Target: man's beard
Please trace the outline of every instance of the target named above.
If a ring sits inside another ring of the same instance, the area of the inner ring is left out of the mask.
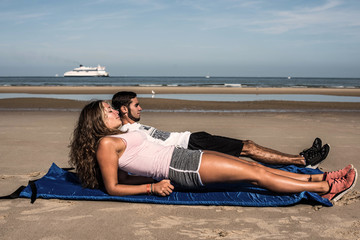
[[[136,122],[140,121],[140,116],[139,118],[135,118],[131,113],[131,111],[128,112],[128,117],[135,122]]]

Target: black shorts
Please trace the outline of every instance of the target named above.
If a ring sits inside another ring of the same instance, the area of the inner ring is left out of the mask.
[[[212,135],[206,132],[194,132],[196,133],[191,133],[188,146],[188,149],[195,150],[210,150],[219,152],[238,157],[240,156],[244,144],[242,140],[239,140],[231,138],[220,136]]]

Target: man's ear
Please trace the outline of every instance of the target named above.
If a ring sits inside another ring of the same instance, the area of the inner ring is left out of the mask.
[[[120,109],[121,113],[124,114],[128,113],[128,108],[125,106],[121,106]]]

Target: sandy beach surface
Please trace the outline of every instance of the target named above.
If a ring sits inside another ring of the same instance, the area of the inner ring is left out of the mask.
[[[0,239],[360,239],[360,183],[354,189],[332,207],[313,206],[305,203],[287,207],[266,207],[262,208],[222,206],[181,206],[101,201],[78,201],[37,199],[33,205],[29,199],[0,200]],[[314,103],[273,101],[255,102],[207,102],[147,99],[139,99],[143,109],[162,110],[183,110],[179,112],[165,111],[143,111],[141,122],[168,131],[206,131],[210,133],[241,139],[250,139],[261,145],[289,153],[298,153],[305,148],[310,147],[315,137],[319,137],[331,146],[330,154],[321,165],[321,169],[325,171],[339,169],[350,163],[360,170],[360,103]],[[27,185],[29,180],[37,179],[45,174],[53,162],[62,167],[68,167],[68,148],[69,140],[81,109],[85,102],[66,100],[44,99],[0,99],[0,195],[10,194],[21,185]],[[263,93],[320,94],[351,96],[360,96],[360,89],[272,89],[194,88],[159,87],[156,91],[166,93],[244,93],[255,91]],[[0,93],[112,93],[122,90],[129,90],[141,93],[149,93],[150,88],[130,87],[115,88],[111,87],[0,87]],[[218,110],[248,110],[243,112],[222,112]],[[204,110],[195,112],[184,111],[189,109]],[[275,110],[270,112],[262,111],[267,109]],[[213,112],[205,110],[217,110]]]

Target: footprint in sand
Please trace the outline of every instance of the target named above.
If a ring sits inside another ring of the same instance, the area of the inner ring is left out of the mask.
[[[21,214],[24,215],[32,215],[45,213],[57,211],[70,210],[70,209],[75,203],[76,202],[66,201],[50,200],[46,200],[46,201],[39,201],[39,203],[41,202],[42,206],[33,209],[27,210],[22,211]]]

